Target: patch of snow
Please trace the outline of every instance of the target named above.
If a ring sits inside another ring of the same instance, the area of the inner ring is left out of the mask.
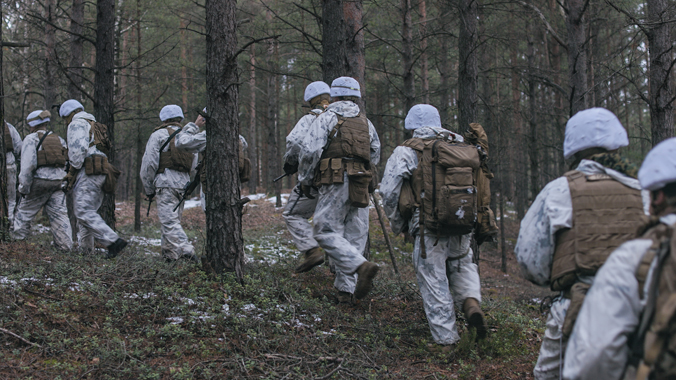
[[[201,200],[198,198],[194,198],[184,201],[184,210],[187,209],[198,207],[201,207]]]
[[[290,194],[286,193],[284,193],[280,195],[281,197],[282,207],[287,204]],[[267,201],[271,203],[276,204],[276,196],[272,196],[274,197],[267,198]]]
[[[165,319],[168,320],[169,320],[171,324],[173,324],[175,325],[183,323],[184,319],[181,317],[169,317]]]
[[[157,239],[147,238],[140,236],[131,236],[128,240],[129,242],[136,243],[142,246],[161,246],[161,239]]]
[[[259,193],[255,194],[246,196],[252,201],[263,199],[266,197],[266,194],[262,193]]]
[[[37,224],[33,226],[32,226],[31,230],[35,233],[41,234],[43,233],[47,233],[51,231],[50,227],[42,225],[43,224]]]

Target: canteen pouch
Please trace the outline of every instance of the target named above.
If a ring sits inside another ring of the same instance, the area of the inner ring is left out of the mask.
[[[240,156],[239,163],[239,172],[240,182],[242,183],[247,182],[250,180],[251,172],[251,162],[249,158],[243,157]]]
[[[106,177],[105,181],[102,187],[102,192],[111,194],[115,192],[117,186],[117,182],[121,172],[106,160],[106,174],[105,172]]]
[[[565,338],[568,338],[572,332],[574,326],[578,315],[590,286],[590,285],[581,282],[577,282],[572,286],[569,292],[571,301],[565,317],[562,329],[562,333]]]
[[[416,199],[409,179],[405,179],[402,185],[399,198],[398,208],[402,218],[405,220],[409,220],[412,218],[415,208],[419,207],[419,205],[416,201]]]
[[[363,163],[354,161],[347,161],[346,166],[349,189],[349,198],[351,207],[364,208],[369,206],[369,185],[373,176],[370,171],[366,170]]]

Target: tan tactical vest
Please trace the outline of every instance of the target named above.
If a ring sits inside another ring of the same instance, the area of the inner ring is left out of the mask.
[[[644,291],[648,285],[647,293],[648,297],[635,338],[632,350],[632,354],[640,360],[635,379],[643,380],[652,379],[664,380],[676,378],[676,255],[676,241],[673,237],[673,228],[659,222],[654,218],[652,225],[640,238],[652,240],[651,247],[644,255],[636,272],[636,278],[639,284],[639,296],[643,299],[645,295]],[[646,284],[648,274],[654,260],[657,259],[657,266],[654,271],[651,283]]]
[[[8,126],[6,122],[5,124],[4,133],[5,149],[6,153],[13,152],[13,140]]]
[[[63,147],[59,138],[56,134],[42,131],[37,133],[38,139],[41,139],[45,133],[50,133],[44,139],[37,153],[37,168],[44,167],[64,167],[68,159],[68,149]]]
[[[245,157],[244,151],[244,147],[240,138],[239,141],[239,160],[238,165],[240,182],[243,183],[249,181],[251,173],[251,162],[249,158]],[[202,191],[205,192],[207,179],[206,170],[206,157],[204,152],[200,152],[198,157],[199,161],[199,167],[198,173],[200,176],[200,180],[202,187]]]
[[[356,117],[350,118],[346,118],[340,115],[336,115],[338,118],[338,122],[329,135],[329,144],[324,150],[321,157],[322,159],[331,158],[347,158],[359,160],[365,163],[370,163],[370,140],[368,120],[363,113],[359,113]]]
[[[112,147],[112,143],[109,138],[108,131],[108,127],[101,123],[87,119],[85,119],[90,125],[89,137],[91,142],[90,141],[89,147],[96,146],[96,148],[107,156],[109,155]],[[92,135],[94,139],[92,140]]]
[[[175,148],[175,135],[171,136],[182,127],[177,123],[167,123],[155,128],[154,132],[159,130],[165,128],[169,134],[171,140],[168,145],[170,149],[160,152],[160,158],[157,173],[163,173],[167,168],[181,172],[185,172],[189,173],[192,167],[194,156],[193,154],[181,149]]]
[[[440,236],[469,234],[475,227],[477,219],[477,175],[480,168],[480,157],[476,147],[465,143],[453,142],[440,138],[426,139],[412,138],[402,144],[415,150],[418,156],[418,167],[413,171],[411,179],[403,184],[399,202],[399,210],[404,218],[411,217],[415,208],[420,207],[420,224]],[[425,198],[420,197],[424,191]]]
[[[586,175],[579,171],[570,171],[564,175],[568,180],[573,209],[572,228],[561,230],[556,234],[556,242],[551,277],[551,289],[555,291],[567,291],[577,280],[578,276],[594,275],[614,249],[626,241],[634,237],[644,215],[641,191],[626,186],[605,174]]]

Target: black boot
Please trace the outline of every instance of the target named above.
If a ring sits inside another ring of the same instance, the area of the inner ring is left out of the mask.
[[[124,239],[118,238],[115,242],[108,247],[108,254],[106,255],[106,259],[112,259],[116,257],[128,244]]]

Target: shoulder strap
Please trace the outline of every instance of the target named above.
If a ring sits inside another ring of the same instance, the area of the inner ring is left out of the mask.
[[[48,135],[52,133],[52,131],[45,131],[44,135],[42,137],[39,141],[39,142],[36,147],[36,152],[38,151],[41,146]]]
[[[424,148],[424,143],[423,139],[419,138],[412,138],[405,140],[402,144],[402,146],[408,147],[415,150],[419,152],[422,152]]]
[[[177,134],[183,129],[181,128],[180,127],[175,130],[163,144],[160,148],[159,150],[160,154],[166,146],[166,145],[170,143],[171,141],[175,136]]]

